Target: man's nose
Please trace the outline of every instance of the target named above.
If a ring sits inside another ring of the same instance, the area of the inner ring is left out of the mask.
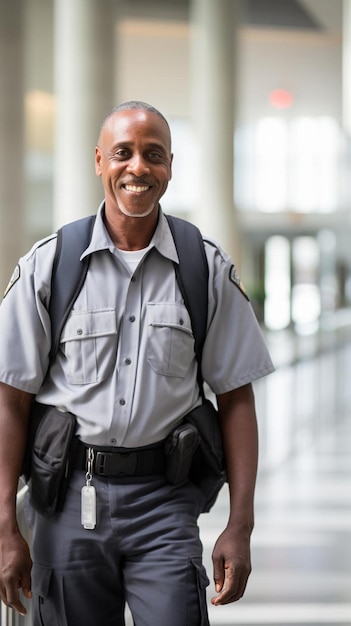
[[[146,173],[150,172],[149,166],[143,155],[139,154],[134,154],[130,159],[128,163],[128,170],[133,173],[134,173],[135,176],[141,176]]]

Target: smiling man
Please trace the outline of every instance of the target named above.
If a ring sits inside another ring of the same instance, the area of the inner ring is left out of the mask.
[[[170,446],[188,414],[202,407],[191,320],[174,271],[179,259],[170,226],[159,204],[172,175],[171,134],[165,117],[151,105],[136,101],[121,104],[107,115],[101,127],[95,158],[96,174],[101,177],[104,195],[89,242],[80,259],[89,261],[88,272],[61,331],[58,353],[51,359],[50,287],[57,240],[56,234],[37,244],[20,260],[0,307],[0,596],[7,605],[24,614],[19,590],[33,600],[34,625],[123,626],[126,601],[138,626],[208,626],[205,573],[197,519],[205,507],[205,495],[188,470],[180,481],[173,478]],[[209,269],[207,330],[202,357],[202,376],[218,399],[218,419],[222,433],[230,496],[228,521],[213,550],[214,606],[236,601],[243,595],[250,572],[250,537],[254,523],[253,500],[257,465],[257,426],[251,381],[274,370],[248,298],[240,286],[232,261],[213,240],[202,239]],[[33,397],[49,414],[75,416],[75,448],[70,460],[73,467],[64,501],[49,518],[31,501],[29,520],[34,533],[31,554],[18,529],[16,518],[16,491],[23,460]],[[185,465],[182,449],[178,448],[177,474]]]
[[[157,208],[159,200],[166,190],[171,177],[172,156],[171,151],[171,137],[169,128],[165,119],[156,113],[149,110],[137,109],[121,109],[114,111],[106,119],[102,127],[96,151],[96,173],[101,176],[105,191],[106,213],[107,219],[118,212],[122,212],[128,217],[145,217]]]
[[[158,202],[167,189],[168,183],[171,178],[171,166],[172,162],[170,129],[167,122],[160,114],[144,109],[124,109],[122,105],[118,110],[108,115],[102,126],[96,151],[96,173],[101,176],[105,192],[105,214],[107,219],[121,212],[128,217],[147,217],[153,210],[157,211]]]

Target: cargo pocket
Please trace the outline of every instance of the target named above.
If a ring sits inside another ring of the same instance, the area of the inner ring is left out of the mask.
[[[104,380],[115,363],[117,350],[117,331],[116,314],[114,309],[92,311],[72,311],[64,328],[60,342],[60,346],[67,360],[67,379],[70,384],[88,384]]]
[[[53,572],[52,568],[46,567],[40,565],[34,564],[32,570],[32,588],[33,598],[32,602],[33,610],[33,623],[36,626],[67,626],[66,621],[58,621],[57,607],[54,602],[52,586],[53,580]]]
[[[194,339],[189,314],[185,306],[179,303],[167,302],[161,303],[148,303],[147,314],[148,332],[147,359],[148,363],[155,372],[164,376],[185,377],[194,358]]]
[[[206,589],[209,584],[209,580],[202,562],[201,558],[197,557],[190,558],[189,567],[189,575],[191,579],[195,584],[190,584],[188,589],[195,588],[196,590],[196,598],[189,594],[188,600],[186,624],[188,626],[210,626],[207,607]]]

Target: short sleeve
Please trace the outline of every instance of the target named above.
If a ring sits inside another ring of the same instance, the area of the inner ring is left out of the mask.
[[[10,280],[0,307],[0,381],[29,393],[38,393],[44,378],[48,365],[51,340],[50,321],[47,309],[50,293],[50,285],[52,264],[56,246],[55,238],[51,238],[35,245],[30,253],[20,259]]]
[[[207,334],[203,350],[202,371],[204,379],[215,394],[222,394],[247,384],[274,371],[274,367],[267,348],[263,334],[248,297],[230,257],[223,252],[214,242],[206,241],[205,245],[209,266],[209,309]]]

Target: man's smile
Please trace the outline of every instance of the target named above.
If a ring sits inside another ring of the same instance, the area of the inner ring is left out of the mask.
[[[135,193],[139,193],[147,191],[152,188],[151,187],[150,185],[140,184],[125,184],[121,187],[127,191]]]

